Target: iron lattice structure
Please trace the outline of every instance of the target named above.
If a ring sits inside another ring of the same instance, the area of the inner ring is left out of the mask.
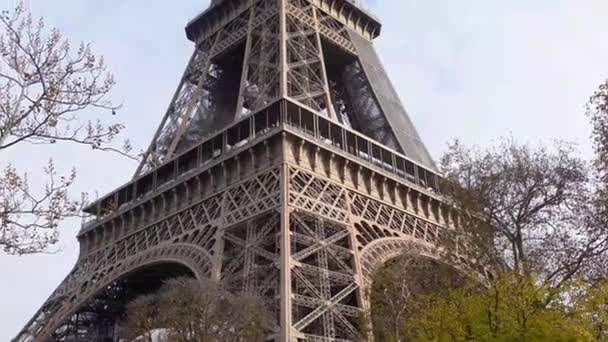
[[[85,211],[93,217],[79,231],[80,255],[77,264],[14,341],[119,341],[125,303],[135,295],[151,290],[163,279],[180,274],[218,279],[234,291],[244,291],[261,295],[277,318],[274,341],[356,341],[362,339],[361,315],[370,311],[365,290],[370,289],[372,272],[388,260],[408,252],[431,257],[438,238],[461,224],[458,214],[436,193],[438,177],[432,161],[408,117],[373,48],[372,41],[381,32],[378,20],[348,0],[219,0],[189,23],[185,31],[196,47],[177,90],[144,159],[131,181],[93,204]]]

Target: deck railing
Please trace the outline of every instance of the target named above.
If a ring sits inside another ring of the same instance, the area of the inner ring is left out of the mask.
[[[439,177],[437,173],[422,166],[398,152],[392,150],[356,131],[287,100],[279,100],[253,115],[246,117],[223,130],[205,139],[199,144],[158,166],[151,171],[133,180],[88,206],[84,211],[93,217],[83,222],[82,231],[89,229],[98,221],[110,215],[147,199],[164,188],[173,185],[181,179],[190,176],[192,172],[203,169],[209,164],[230,152],[246,145],[251,142],[276,133],[283,128],[293,130],[317,141],[329,148],[339,150],[372,168],[389,173],[411,184],[429,191],[437,191]]]

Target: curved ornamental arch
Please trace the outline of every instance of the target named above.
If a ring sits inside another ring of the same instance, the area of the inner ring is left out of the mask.
[[[418,241],[409,237],[401,237],[399,238],[382,238],[374,241],[364,248],[361,252],[361,259],[362,275],[368,285],[372,282],[373,274],[390,260],[404,256],[411,256],[424,257],[433,260],[440,260],[432,245]]]
[[[183,275],[190,276],[200,279],[211,276],[212,270],[212,256],[202,248],[191,244],[169,244],[144,251],[115,264],[98,268],[93,272],[94,266],[84,261],[79,262],[75,268],[56,291],[49,298],[28,326],[30,330],[22,332],[15,341],[32,341],[34,335],[37,341],[67,341],[66,337],[80,330],[79,334],[88,332],[82,332],[83,327],[93,324],[84,330],[92,330],[92,334],[110,334],[115,327],[109,326],[95,326],[95,316],[100,314],[90,312],[96,302],[108,304],[107,298],[112,297],[118,305],[124,307],[133,294],[127,293],[125,286],[129,287],[131,282],[125,280],[132,279],[139,280],[146,279],[150,288],[146,289],[141,287],[139,293],[145,293],[160,285],[164,279]],[[120,314],[122,308],[116,308],[115,314]],[[120,317],[104,317],[115,321]],[[45,324],[36,325],[37,320]],[[146,277],[146,272],[154,274]],[[52,314],[52,319],[46,318]]]
[[[449,288],[458,287],[468,277],[458,269],[430,254],[410,248],[409,243],[405,242],[402,253],[380,253],[378,258],[374,258],[373,267],[367,287],[366,296],[369,302],[369,308],[366,322],[369,324],[368,328],[375,341],[407,341],[420,339],[419,332],[411,326],[421,315],[430,298],[433,298]],[[403,241],[383,241],[390,244],[385,247],[397,248]],[[377,245],[383,244],[380,240]]]

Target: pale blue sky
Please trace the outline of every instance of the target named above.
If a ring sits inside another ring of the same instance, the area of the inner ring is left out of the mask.
[[[374,0],[367,4],[384,24],[383,35],[377,40],[377,47],[398,91],[421,135],[435,158],[440,156],[448,140],[458,137],[469,143],[484,145],[501,136],[511,135],[520,140],[534,143],[559,137],[577,141],[586,156],[590,154],[588,141],[589,129],[583,108],[585,101],[599,83],[608,76],[608,46],[605,42],[608,3],[604,0],[518,0],[508,1],[486,0]],[[184,24],[206,7],[207,0],[162,1],[158,0],[28,0],[35,15],[44,15],[50,25],[57,26],[74,41],[92,41],[97,52],[105,56],[119,83],[113,98],[125,104],[118,117],[128,125],[130,137],[136,147],[143,148],[149,141],[168,104],[192,49],[183,32]],[[0,256],[0,269],[4,275],[0,288],[0,341],[7,341],[15,335],[72,267],[77,257],[77,245],[75,237],[80,222],[67,222],[62,226],[61,253],[24,257]],[[40,166],[52,151],[64,170],[75,164],[80,172],[75,192],[83,191],[104,193],[128,180],[136,165],[125,160],[77,148],[56,146],[51,150],[37,146],[28,146],[12,152],[0,162],[0,167],[9,161],[28,171],[34,182]],[[4,0],[2,8],[17,1]]]

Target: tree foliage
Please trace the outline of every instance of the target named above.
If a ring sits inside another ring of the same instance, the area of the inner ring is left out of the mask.
[[[450,146],[441,163],[445,178],[441,192],[461,212],[460,229],[445,234],[441,250],[445,262],[459,266],[461,271],[474,271],[465,274],[464,281],[437,288],[426,283],[429,273],[418,274],[403,267],[386,267],[376,275],[372,300],[375,333],[386,329],[382,322],[389,322],[399,329],[399,334],[385,335],[385,341],[608,341],[608,81],[591,98],[586,109],[593,127],[592,138],[595,154],[591,164],[580,158],[573,145],[559,141],[550,147],[533,147],[505,139],[495,146],[484,149],[465,147],[457,141]],[[393,299],[397,300],[402,311],[415,313],[402,317],[384,308]],[[421,294],[400,301],[399,293],[409,293],[403,288],[422,288]]]
[[[608,279],[603,280],[583,286],[583,289],[575,297],[575,312],[579,315],[582,326],[590,332],[593,338],[599,341],[608,341]]]
[[[608,249],[608,229],[602,220],[597,217],[596,197],[599,191],[588,164],[580,158],[571,144],[557,141],[551,148],[522,145],[512,140],[503,140],[496,146],[483,150],[465,147],[456,141],[442,159],[442,170],[446,178],[445,195],[463,212],[468,213],[484,224],[477,226],[466,221],[463,234],[471,243],[467,252],[474,254],[489,253],[489,258],[471,258],[478,261],[494,260],[499,269],[511,269],[523,274],[536,274],[542,283],[557,287],[577,277],[590,276],[607,267],[602,258]],[[485,234],[474,233],[476,229],[483,229]]]
[[[128,142],[118,149],[111,144],[125,127],[117,123],[105,125],[98,119],[83,120],[84,115],[92,115],[93,109],[115,114],[118,107],[106,100],[115,83],[102,58],[94,55],[89,44],[81,44],[74,49],[57,28],[48,30],[43,19],[35,20],[22,3],[12,11],[1,11],[0,16],[0,154],[23,144],[54,144],[62,142],[88,146],[95,150],[110,151],[126,155],[130,149]],[[68,192],[76,176],[75,170],[64,176],[58,175],[51,158],[43,171],[48,179],[48,184],[41,189],[30,189],[28,175],[9,163],[0,173],[0,246],[5,252],[18,254],[40,252],[57,241],[57,226],[64,218],[78,215],[85,199],[71,197]]]
[[[604,181],[608,182],[608,80],[606,80],[590,98],[587,104],[587,114],[590,119],[592,126],[592,141],[596,155],[595,161],[595,165],[601,173],[601,176]]]
[[[260,299],[246,295],[234,295],[224,290],[215,282],[208,280],[199,281],[191,278],[177,278],[167,281],[157,293],[139,297],[129,304],[127,315],[126,330],[130,340],[146,342],[152,341],[154,332],[162,331],[160,340],[170,342],[196,342],[200,341],[219,342],[263,341],[273,328],[272,320]]]
[[[418,256],[406,255],[391,261],[375,273],[373,285],[369,297],[372,309],[371,316],[371,322],[374,336],[376,341],[408,341],[413,338],[408,323],[418,315],[418,311],[427,304],[428,296],[441,293],[443,289],[463,283],[465,279],[454,269],[441,262]]]
[[[552,288],[537,284],[534,277],[524,276],[518,273],[510,272],[500,274],[490,286],[481,286],[477,283],[470,283],[464,286],[452,288],[441,295],[429,296],[427,305],[421,308],[415,318],[407,323],[414,336],[413,341],[503,341],[507,342],[530,341],[605,341],[606,293],[607,288],[605,283],[595,287],[581,286],[573,282],[567,287],[560,287],[561,295],[570,295],[573,287],[577,287],[580,297],[574,298],[574,305],[565,305],[561,300],[556,300]]]
[[[383,268],[374,278],[375,284],[371,299],[374,335],[376,340],[390,342],[428,342],[501,341],[508,342],[608,341],[608,282],[591,283],[574,280],[562,285],[558,290],[547,285],[538,283],[535,274],[525,275],[512,271],[500,272],[491,282],[481,283],[475,278],[447,276],[446,272],[428,270],[421,274],[410,268],[399,267],[400,260]]]
[[[591,97],[587,105],[587,114],[590,119],[592,126],[592,134],[591,136],[595,153],[595,157],[593,161],[594,169],[596,176],[599,180],[596,192],[591,200],[594,202],[593,210],[593,216],[590,218],[596,226],[608,226],[608,80],[606,80]],[[603,272],[596,275],[597,278],[608,278],[608,268],[605,267]],[[604,255],[602,265],[608,264],[608,255]]]

